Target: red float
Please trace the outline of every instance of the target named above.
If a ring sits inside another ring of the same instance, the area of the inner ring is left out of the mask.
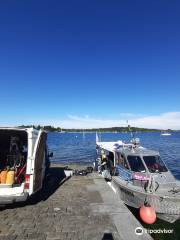
[[[155,210],[149,205],[145,206],[144,204],[141,208],[140,206],[140,215],[141,219],[145,222],[143,223],[149,224],[153,224],[156,220],[157,217],[156,214]]]

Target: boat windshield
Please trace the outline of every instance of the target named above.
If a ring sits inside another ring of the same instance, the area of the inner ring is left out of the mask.
[[[144,165],[140,157],[135,155],[129,155],[127,158],[128,161],[130,166],[131,170],[137,172],[146,172]]]
[[[160,156],[156,155],[152,156],[143,156],[144,161],[148,169],[151,173],[158,172],[166,172],[168,171],[165,165],[161,159]]]

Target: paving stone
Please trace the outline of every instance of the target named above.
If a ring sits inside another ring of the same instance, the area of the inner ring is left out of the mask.
[[[7,235],[1,236],[0,234],[0,240],[15,240],[17,236],[15,235]]]
[[[113,240],[118,240],[118,232],[109,214],[97,215],[92,212],[92,204],[102,204],[103,201],[99,192],[96,187],[92,188],[87,186],[95,186],[94,177],[98,178],[98,175],[94,174],[90,174],[86,176],[74,176],[61,184],[62,176],[61,178],[62,171],[59,167],[50,168],[50,181],[46,183],[46,188],[41,194],[36,196],[28,201],[27,204],[17,204],[9,208],[4,208],[1,212],[0,235],[0,239],[6,240],[85,240],[102,239],[103,234],[107,229],[113,233],[117,238]],[[87,190],[91,188],[91,192]]]

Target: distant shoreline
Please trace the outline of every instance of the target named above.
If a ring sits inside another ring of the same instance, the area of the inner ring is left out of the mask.
[[[76,129],[74,128],[70,129],[57,127],[49,126],[45,126],[37,125],[39,126],[33,125],[22,125],[18,127],[26,128],[29,127],[33,127],[37,129],[43,129],[49,132],[57,132],[61,133],[72,132],[82,132],[91,133],[95,132],[118,133],[129,133],[130,131],[133,132],[160,132],[164,131],[171,132],[180,132],[180,130],[164,129],[153,129],[145,128],[131,127],[129,130],[129,127],[120,127],[104,128],[100,128],[82,129]]]

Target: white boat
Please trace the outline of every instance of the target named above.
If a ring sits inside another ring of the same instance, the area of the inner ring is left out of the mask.
[[[111,142],[105,142],[97,141],[96,143],[97,157],[95,165],[104,178],[110,181],[119,194],[121,199],[128,205],[135,208],[139,208],[147,203],[151,205],[159,218],[169,222],[173,222],[180,218],[180,181],[176,180],[163,161],[160,157],[159,152],[147,149],[141,146],[138,139],[133,139],[130,143],[124,143],[123,141]]]
[[[167,132],[163,132],[162,131],[161,136],[168,136],[173,135],[171,133]]]
[[[1,179],[0,186],[0,205],[8,204],[15,202],[25,201],[28,197],[42,189],[44,179],[50,164],[49,157],[52,157],[52,153],[48,155],[47,144],[46,146],[47,133],[43,130],[37,130],[33,128],[11,128],[5,127],[0,129],[0,175]]]

